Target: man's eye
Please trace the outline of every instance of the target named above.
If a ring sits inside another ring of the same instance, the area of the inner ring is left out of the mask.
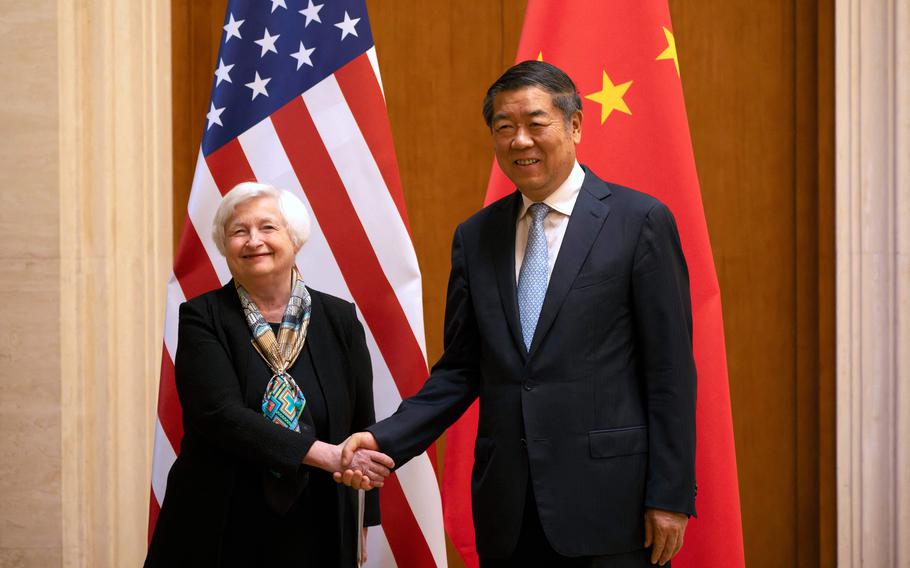
[[[513,128],[512,125],[501,125],[497,127],[497,132],[502,132],[510,130]]]

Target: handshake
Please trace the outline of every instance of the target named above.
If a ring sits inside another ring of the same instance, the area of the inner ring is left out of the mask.
[[[353,434],[338,446],[340,450],[340,466],[337,471],[332,472],[335,482],[357,489],[367,490],[384,486],[384,479],[389,476],[394,466],[394,462],[388,455],[381,453],[375,439],[370,432],[358,432]]]

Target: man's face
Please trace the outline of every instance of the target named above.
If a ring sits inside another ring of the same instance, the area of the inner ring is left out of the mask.
[[[493,115],[491,128],[495,155],[502,170],[524,195],[533,201],[541,201],[558,188],[571,172],[576,158],[575,145],[581,141],[581,113],[576,111],[567,125],[561,110],[553,104],[552,95],[537,87],[525,87],[516,90],[499,92],[493,99]]]

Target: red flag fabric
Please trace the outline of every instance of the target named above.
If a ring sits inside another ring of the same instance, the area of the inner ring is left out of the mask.
[[[307,285],[354,302],[364,326],[373,369],[376,416],[381,420],[395,411],[402,399],[416,392],[427,377],[420,274],[411,240],[375,49],[364,0],[346,0],[320,4],[229,0],[205,128],[188,205],[188,211],[168,287],[160,389],[154,447],[149,530],[151,535],[166,491],[167,477],[183,437],[181,409],[175,388],[173,362],[177,344],[177,318],[179,303],[226,283],[232,277],[211,236],[211,223],[222,196],[240,181],[260,181],[291,191],[305,203],[313,222],[311,236],[296,258]],[[368,566],[446,566],[446,553],[440,494],[431,449],[395,472],[381,491],[383,525],[368,531]]]
[[[683,549],[673,561],[674,568],[744,567],[739,497],[719,289],[705,220],[687,120],[674,35],[667,0],[575,0],[571,2],[529,0],[516,60],[542,59],[564,69],[575,82],[584,102],[583,138],[577,149],[579,162],[590,167],[600,178],[651,194],[667,204],[676,217],[690,275],[694,326],[694,349],[698,373],[696,477],[698,482],[697,517],[690,520]],[[474,439],[476,435],[477,405],[447,432],[443,495],[444,512],[448,533],[469,567],[477,566],[469,493]],[[488,204],[515,190],[494,162],[486,198]]]

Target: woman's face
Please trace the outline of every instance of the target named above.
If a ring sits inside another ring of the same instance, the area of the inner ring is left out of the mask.
[[[228,266],[234,278],[242,284],[264,277],[279,277],[289,276],[297,250],[274,197],[264,196],[246,201],[236,206],[233,215],[225,226],[225,249]]]

